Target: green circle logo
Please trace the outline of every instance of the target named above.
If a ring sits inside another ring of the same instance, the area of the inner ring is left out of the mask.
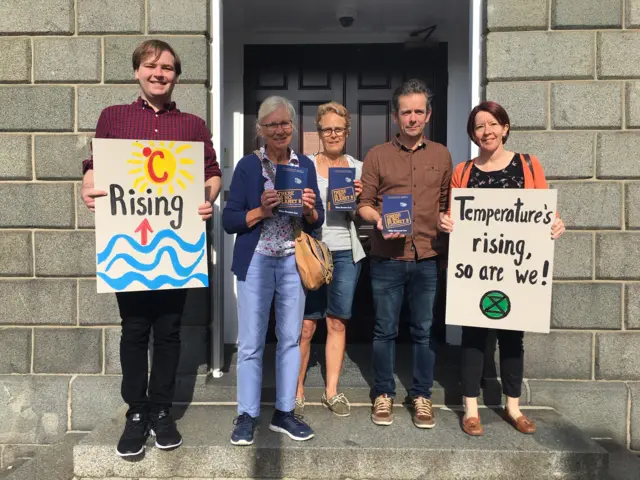
[[[503,292],[495,290],[487,292],[483,295],[480,301],[480,309],[484,316],[493,320],[499,320],[505,318],[509,314],[511,307],[510,298]]]

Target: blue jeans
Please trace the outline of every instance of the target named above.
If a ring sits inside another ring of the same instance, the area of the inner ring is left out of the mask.
[[[394,397],[396,388],[394,377],[395,365],[395,343],[398,333],[399,319],[406,289],[410,313],[410,332],[413,344],[413,384],[409,393],[411,397],[422,396],[430,399],[433,382],[433,372],[435,361],[435,353],[431,337],[431,330],[437,282],[437,260],[432,258],[415,261],[400,261],[387,259],[371,258],[371,281],[375,314],[376,319],[374,328],[373,345],[374,389],[376,396],[384,394]]]
[[[324,318],[328,315],[345,320],[351,319],[352,313],[352,305],[361,269],[361,262],[354,263],[351,250],[331,251],[334,267],[332,283],[323,286],[317,290],[308,292],[304,314],[304,319],[315,320]]]
[[[262,382],[262,364],[271,304],[275,294],[276,335],[277,339],[276,356],[276,409],[283,411],[294,411],[300,359],[299,345],[305,301],[305,292],[296,267],[295,255],[284,257],[272,257],[254,253],[245,280],[237,282],[238,302],[238,338],[237,385],[238,414],[246,413],[254,417],[259,417]]]

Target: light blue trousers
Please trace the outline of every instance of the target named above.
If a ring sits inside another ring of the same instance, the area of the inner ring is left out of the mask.
[[[286,257],[272,257],[254,253],[247,273],[246,280],[237,282],[238,300],[238,338],[237,383],[238,414],[246,413],[257,418],[260,413],[263,357],[271,303],[275,295],[276,335],[277,339],[276,358],[276,409],[283,411],[292,411],[295,406],[295,399],[300,362],[299,340],[301,332],[306,293],[298,274],[294,255]]]

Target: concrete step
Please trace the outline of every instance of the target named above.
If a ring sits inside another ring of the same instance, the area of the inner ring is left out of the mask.
[[[236,406],[191,406],[177,423],[184,437],[184,445],[172,452],[160,451],[149,442],[144,458],[135,462],[125,461],[115,456],[115,445],[123,428],[124,418],[119,418],[106,422],[74,447],[74,472],[77,478],[223,478],[374,479],[514,479],[518,478],[587,480],[606,478],[608,463],[608,453],[587,437],[567,419],[551,409],[526,410],[538,426],[538,433],[529,436],[518,433],[492,410],[482,409],[481,414],[486,433],[484,437],[469,437],[461,431],[459,413],[444,409],[436,411],[437,425],[434,430],[419,430],[412,425],[410,411],[396,406],[394,425],[387,427],[376,426],[370,420],[370,408],[354,407],[349,418],[338,418],[322,407],[308,407],[305,418],[315,430],[316,437],[307,442],[295,442],[284,436],[270,431],[267,426],[273,411],[272,407],[264,407],[254,445],[249,447],[234,447],[229,442]]]
[[[208,378],[203,382],[201,378],[191,377],[182,377],[178,379],[178,402],[236,402],[237,373],[236,368],[237,355],[234,347],[228,346],[225,353],[225,368],[222,378]],[[373,377],[370,345],[348,345],[340,380],[339,390],[344,393],[352,403],[369,403],[372,397]],[[462,405],[462,395],[459,380],[459,364],[460,354],[458,348],[444,345],[438,347],[437,361],[434,375],[433,402],[438,405]],[[324,390],[325,376],[324,345],[313,344],[305,385],[305,395],[308,400],[318,402]],[[412,384],[412,366],[411,347],[407,345],[398,345],[396,357],[396,372],[397,398],[401,401],[405,399]],[[273,402],[275,398],[275,345],[267,345],[264,355],[263,370],[263,391],[262,402]],[[484,386],[480,402],[490,406],[500,405],[502,397],[500,383],[494,378],[489,378]],[[495,368],[488,367],[489,376],[495,377]],[[526,387],[523,391],[524,403],[528,397]]]

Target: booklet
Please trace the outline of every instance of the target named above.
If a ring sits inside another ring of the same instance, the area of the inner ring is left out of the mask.
[[[282,165],[278,164],[276,170],[275,189],[278,193],[280,197],[280,203],[277,208],[277,212],[293,216],[302,217],[303,213],[303,207],[302,194],[307,182],[307,169],[288,165]]]
[[[383,195],[382,220],[383,218],[383,233],[398,233],[408,235],[412,235],[412,194],[407,195]]]
[[[356,211],[356,197],[355,188],[353,183],[355,179],[355,168],[329,168],[328,172],[329,194],[328,202],[332,211]]]

